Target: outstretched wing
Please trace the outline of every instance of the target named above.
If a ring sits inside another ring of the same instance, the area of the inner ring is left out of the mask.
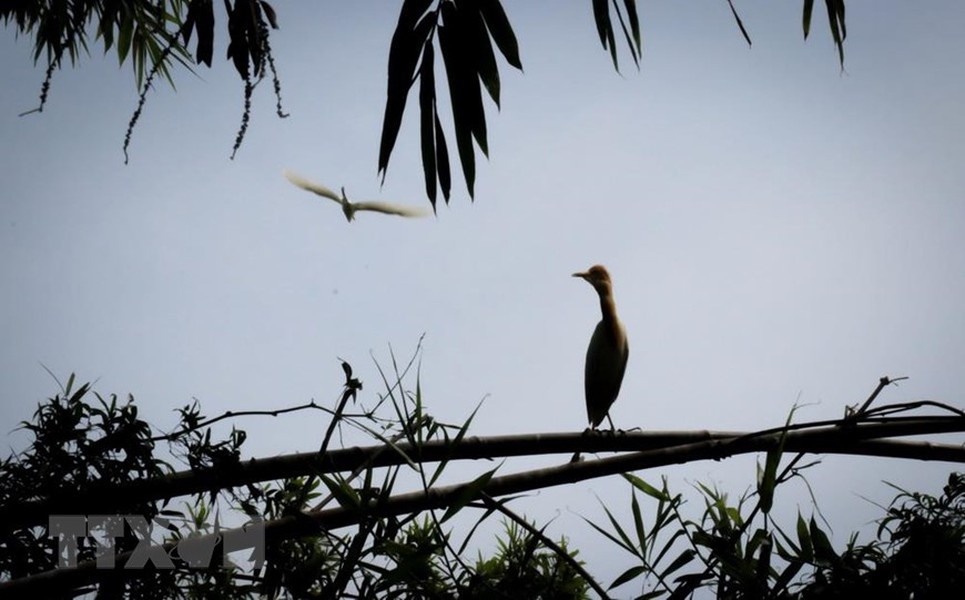
[[[316,194],[330,199],[341,204],[343,199],[330,189],[322,185],[310,181],[298,175],[291,171],[286,169],[282,173],[291,183],[298,187]]]
[[[382,202],[372,201],[367,201],[363,202],[357,202],[353,203],[353,207],[357,210],[365,210],[407,217],[424,217],[429,215],[429,210],[420,207],[400,205]]]

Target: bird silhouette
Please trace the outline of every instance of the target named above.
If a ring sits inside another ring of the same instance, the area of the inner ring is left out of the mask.
[[[573,277],[581,277],[593,286],[599,297],[602,316],[591,337],[586,356],[584,379],[585,398],[588,421],[591,429],[596,429],[606,417],[611,427],[615,429],[608,412],[618,396],[627,365],[629,352],[628,340],[625,329],[616,312],[611,279],[607,269],[601,265],[596,265],[584,272],[573,273]],[[578,462],[579,452],[574,455],[572,462]]]
[[[354,221],[356,211],[369,211],[406,217],[424,217],[430,214],[428,210],[419,207],[400,205],[376,201],[350,202],[345,193],[345,188],[341,187],[341,197],[325,186],[308,180],[289,170],[284,170],[283,174],[291,183],[298,187],[334,201],[340,205],[344,214],[349,222]]]

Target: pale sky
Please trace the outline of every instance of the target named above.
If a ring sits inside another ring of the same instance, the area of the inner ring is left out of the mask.
[[[960,380],[965,349],[965,168],[964,4],[955,0],[926,3],[850,1],[843,74],[828,32],[823,4],[816,8],[810,40],[802,41],[799,2],[736,2],[754,43],[749,50],[723,0],[687,8],[671,3],[640,3],[645,58],[638,73],[624,51],[619,75],[599,44],[589,3],[505,2],[520,43],[524,75],[501,62],[502,111],[487,103],[490,161],[479,156],[475,203],[468,202],[450,135],[455,198],[432,219],[412,220],[363,213],[350,225],[333,203],[296,189],[280,176],[285,167],[358,198],[425,204],[415,105],[412,101],[382,190],[376,172],[389,42],[397,19],[396,3],[276,3],[281,29],[271,37],[288,120],[276,119],[269,81],[258,87],[247,137],[234,162],[228,159],[241,115],[242,87],[224,55],[223,13],[219,9],[214,69],[176,75],[177,91],[158,81],[132,137],[130,165],[123,165],[122,140],[138,97],[131,70],[95,47],[79,69],[57,72],[44,113],[17,117],[36,105],[44,68],[32,66],[30,41],[8,28],[0,39],[0,126],[3,196],[0,211],[0,371],[5,375],[0,407],[7,448],[20,449],[26,437],[12,429],[58,388],[40,363],[64,380],[72,371],[102,394],[134,394],[144,419],[172,428],[177,408],[199,398],[206,413],[273,409],[336,398],[343,378],[336,356],[349,361],[365,384],[363,399],[372,404],[381,387],[372,355],[388,368],[390,346],[406,360],[424,332],[420,380],[428,410],[443,421],[460,422],[485,398],[471,432],[479,436],[581,430],[585,427],[582,379],[585,348],[600,313],[593,289],[569,275],[599,262],[608,266],[631,347],[626,379],[611,414],[618,427],[651,430],[754,430],[780,425],[796,402],[798,421],[834,418],[866,398],[882,375],[911,377],[881,394],[879,403],[930,399],[962,407]],[[867,458],[828,457],[808,475],[839,547],[871,520],[894,493],[884,482],[935,493],[956,465]],[[550,536],[567,535],[605,584],[633,563],[578,518],[605,519],[595,497],[625,516],[630,492],[619,478],[545,490],[514,503],[515,509],[550,525]],[[328,422],[320,415],[237,421],[249,433],[246,458],[317,449]],[[754,456],[637,473],[651,482],[665,474],[680,492],[699,479],[738,495],[754,485]],[[804,486],[793,484],[775,500],[785,517],[813,510]],[[506,461],[500,475],[567,460],[561,457]],[[451,466],[453,476],[468,479],[492,466],[483,462]]]

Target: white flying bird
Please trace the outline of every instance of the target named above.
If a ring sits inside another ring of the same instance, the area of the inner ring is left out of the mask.
[[[353,221],[356,211],[371,211],[407,217],[424,217],[430,214],[428,210],[418,207],[400,205],[375,201],[351,202],[347,199],[344,187],[341,188],[341,196],[324,186],[305,179],[286,169],[283,174],[290,182],[298,187],[334,201],[341,205],[343,212],[349,222]]]

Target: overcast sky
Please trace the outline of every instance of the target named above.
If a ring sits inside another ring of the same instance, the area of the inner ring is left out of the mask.
[[[578,431],[585,426],[582,377],[585,348],[600,312],[593,289],[569,274],[600,262],[608,267],[632,349],[622,392],[611,413],[618,427],[651,430],[753,430],[780,425],[796,402],[798,420],[834,418],[866,398],[882,375],[911,377],[881,394],[879,403],[930,399],[960,406],[965,336],[965,136],[964,5],[957,0],[926,3],[849,1],[845,70],[840,72],[822,4],[816,8],[810,40],[802,41],[799,2],[735,1],[755,44],[747,48],[724,0],[684,8],[672,3],[640,3],[645,55],[638,73],[624,51],[622,76],[599,45],[588,2],[504,4],[518,36],[525,75],[502,63],[502,111],[487,103],[490,161],[480,158],[474,204],[456,174],[452,203],[424,221],[362,213],[349,225],[334,204],[294,188],[280,176],[285,167],[356,197],[425,204],[415,105],[411,104],[382,189],[376,171],[388,49],[398,12],[394,3],[276,3],[280,28],[271,38],[288,119],[278,120],[268,82],[257,88],[248,135],[234,162],[228,159],[242,112],[242,87],[224,55],[223,15],[219,10],[215,69],[176,74],[177,91],[158,81],[132,137],[130,165],[123,165],[122,140],[138,98],[130,67],[93,47],[79,69],[57,72],[44,113],[16,116],[36,105],[44,69],[32,65],[30,40],[7,28],[0,38],[0,174],[3,192],[0,208],[0,374],[0,418],[8,448],[20,449],[26,437],[12,429],[58,388],[41,364],[64,380],[73,371],[103,394],[135,395],[143,417],[163,428],[174,426],[175,409],[198,397],[206,413],[273,409],[337,397],[343,377],[336,356],[351,362],[371,403],[381,387],[373,357],[389,367],[389,345],[406,360],[424,333],[420,380],[428,410],[441,420],[460,423],[484,397],[472,431],[477,435]],[[882,481],[936,493],[955,465],[829,456],[808,476],[841,548],[851,531],[868,523],[894,494]],[[595,574],[611,578],[633,564],[577,517],[603,518],[594,495],[624,515],[630,491],[617,479],[552,489],[516,502],[516,508],[542,522],[557,516],[548,533],[570,536]],[[316,450],[328,422],[320,415],[238,421],[249,433],[249,456]],[[638,473],[683,491],[698,478],[738,495],[754,483],[754,457]],[[784,515],[812,511],[805,489],[798,484],[777,497]],[[506,462],[502,474],[566,458]],[[489,462],[451,467],[467,479],[490,467]]]

